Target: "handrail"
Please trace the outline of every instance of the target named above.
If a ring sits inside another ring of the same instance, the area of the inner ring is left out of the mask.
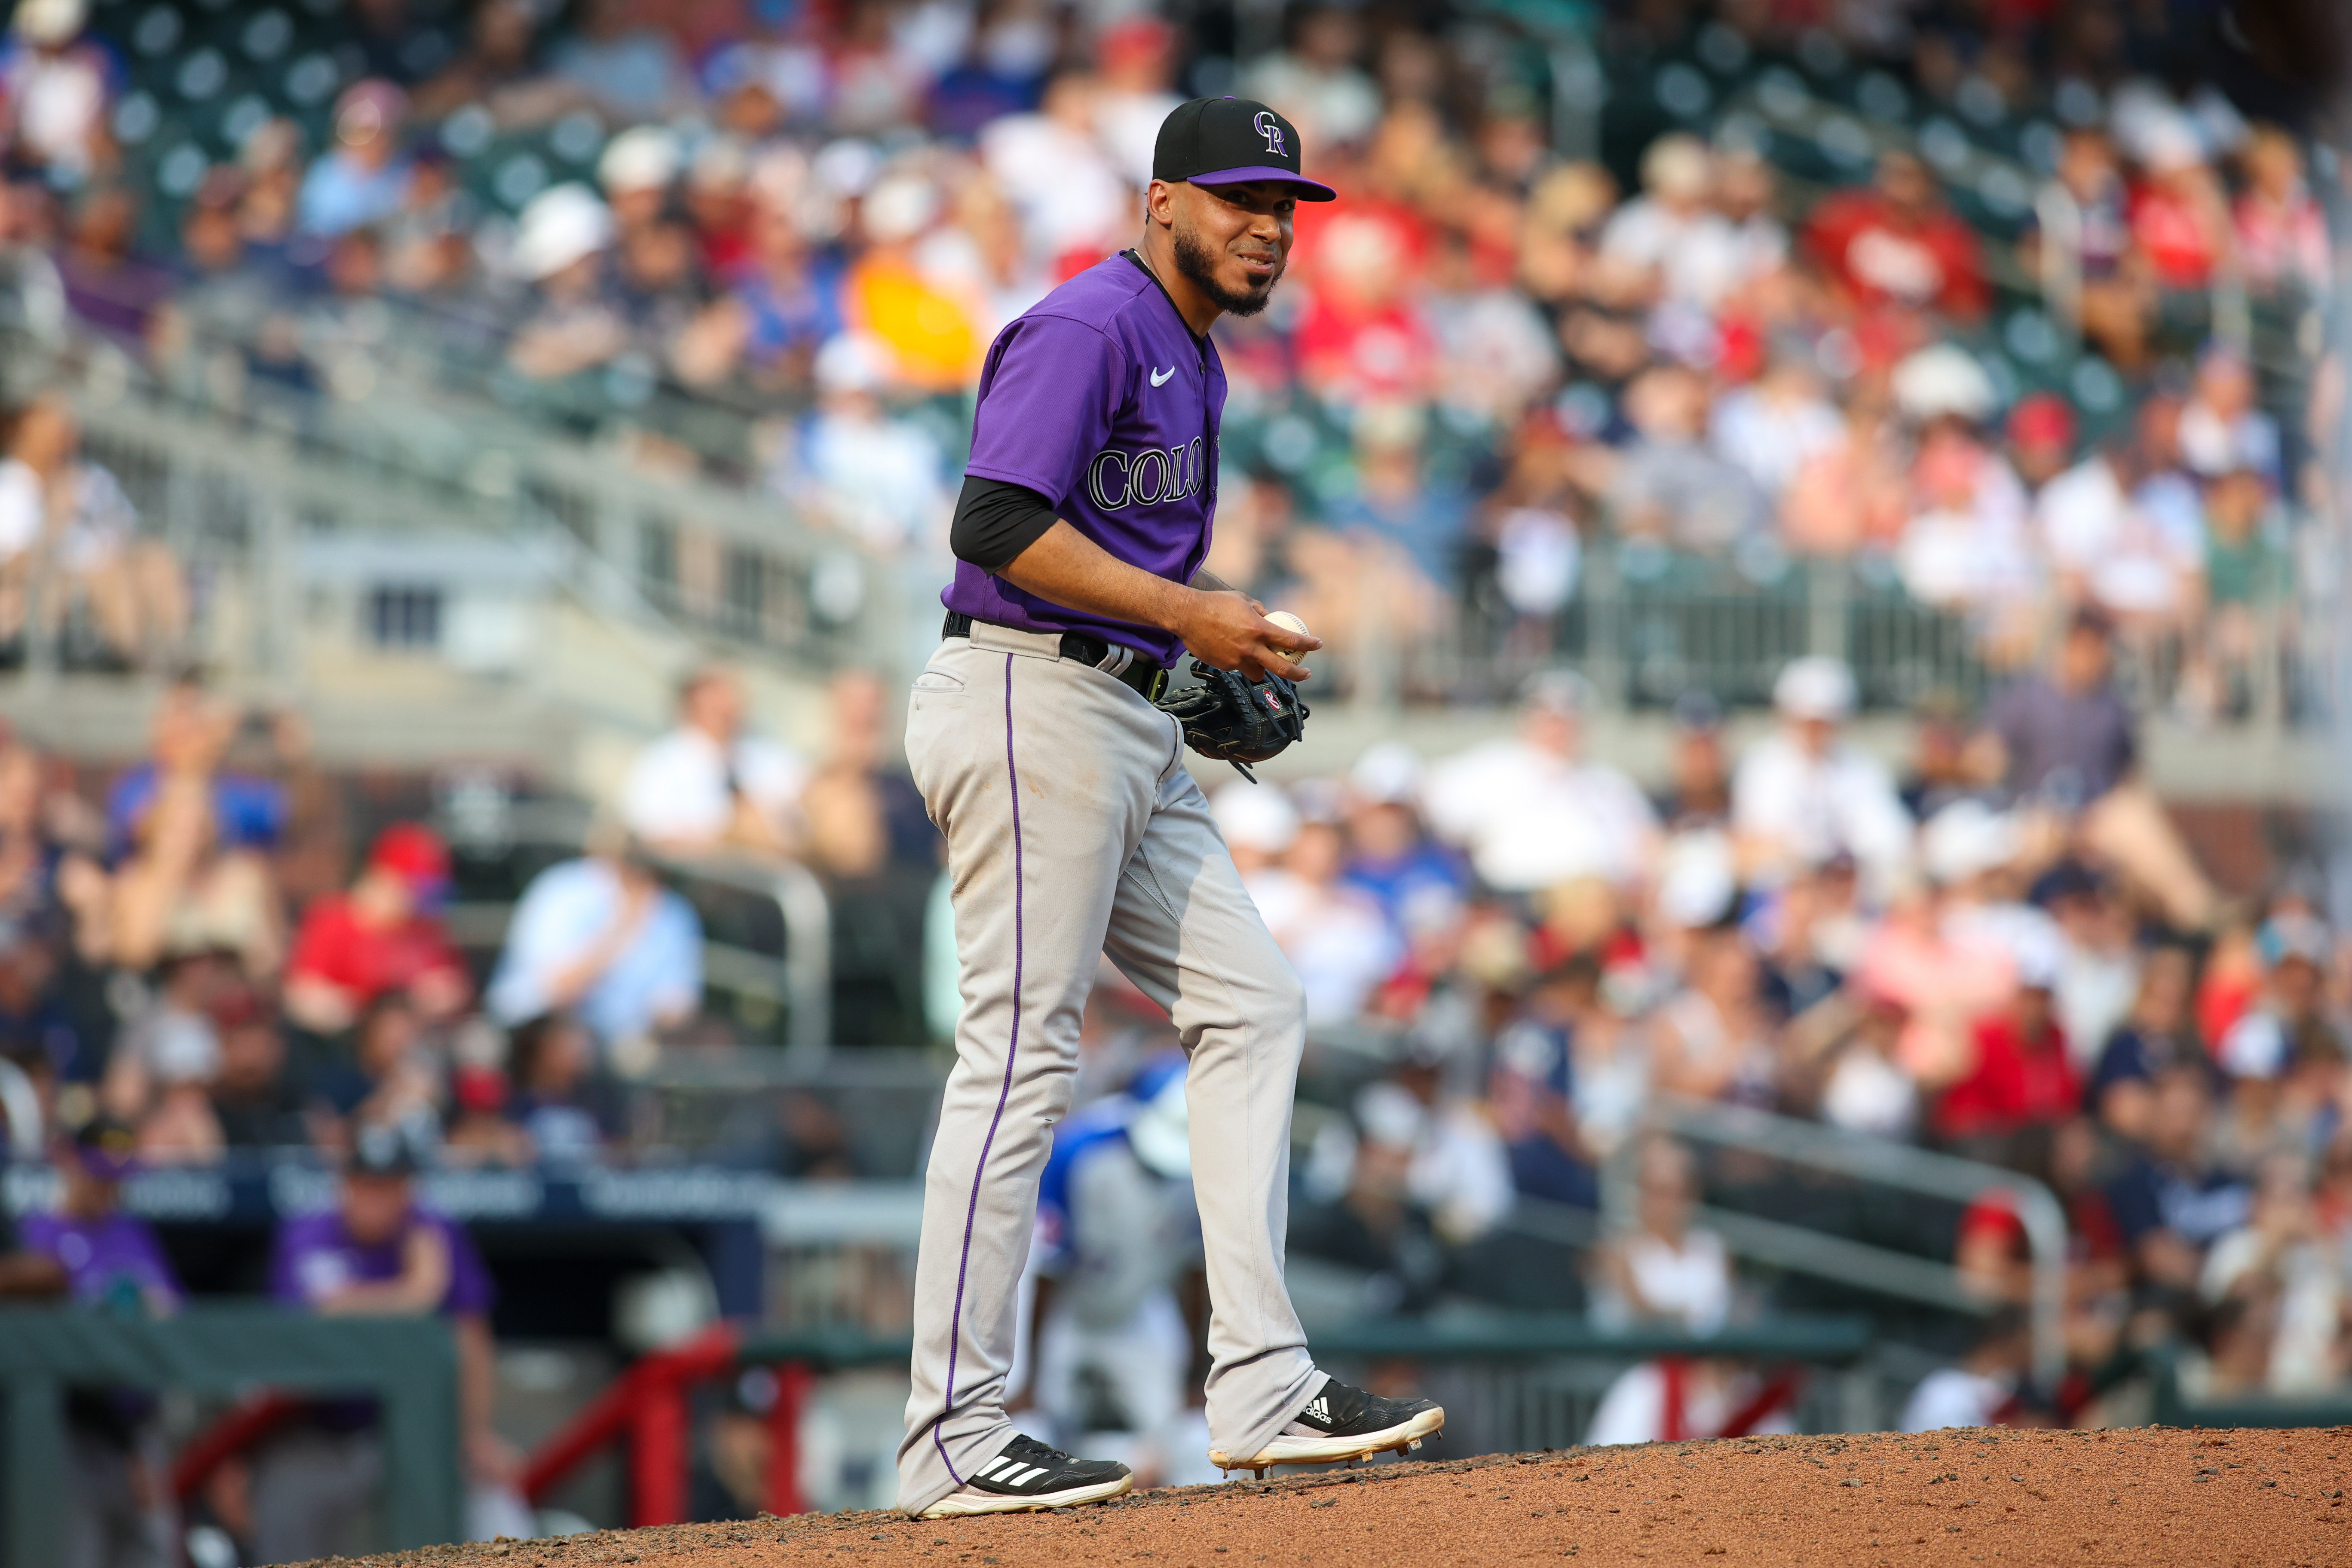
[[[2352,1396],[2338,1387],[2301,1397],[2242,1392],[2216,1399],[2197,1398],[2180,1363],[2183,1348],[2176,1343],[2164,1343],[2152,1348],[2147,1355],[2154,1371],[2154,1405],[2150,1424],[2158,1426],[2225,1428],[2303,1428],[2352,1426]]]
[[[1649,1126],[1688,1139],[1747,1151],[1866,1182],[1968,1205],[1995,1193],[2008,1199],[2025,1231],[2032,1260],[2031,1314],[2036,1374],[2053,1384],[2064,1368],[2063,1322],[2066,1222],[2063,1208],[2047,1184],[2012,1171],[1745,1107],[1662,1093],[1649,1106]],[[1727,1215],[1709,1209],[1705,1219],[1720,1229],[1727,1245],[1744,1242],[1749,1254],[1844,1279],[1864,1267],[1877,1273],[1891,1293],[1918,1296],[1934,1289],[1938,1304],[1954,1305],[1927,1271],[1948,1267],[1751,1215]],[[1639,1140],[1628,1139],[1602,1171],[1603,1212],[1620,1226],[1631,1226]]]
[[[759,870],[739,866],[745,879],[735,884],[775,900],[788,933],[783,966],[789,1005],[786,1051],[793,1066],[804,1071],[820,1068],[831,1049],[831,907],[822,882],[801,862],[786,860]],[[726,868],[698,868],[695,874],[715,880],[729,880]]]
[[[785,952],[781,960],[723,943],[704,942],[705,974],[724,987],[784,1002],[787,1012],[785,1051],[792,1069],[805,1074],[821,1068],[831,1052],[831,907],[822,882],[805,867],[794,861],[758,863],[710,856],[687,857],[654,854],[653,862],[666,871],[719,884],[772,900],[780,913],[785,934]],[[581,852],[585,837],[584,815],[566,802],[532,802],[513,804],[496,842],[507,847],[530,846]],[[511,914],[512,903],[477,900],[458,906],[467,920],[488,923]]]
[[[1979,1314],[1990,1311],[1994,1304],[1969,1290],[1955,1267],[1826,1233],[1719,1207],[1700,1205],[1693,1212],[1694,1224],[1716,1231],[1733,1253],[1780,1268],[1863,1287],[1878,1293],[1906,1298],[1954,1311]]]
[[[1968,1290],[1953,1266],[1737,1211],[1699,1205],[1691,1215],[1695,1225],[1717,1233],[1733,1254],[1789,1270],[1805,1273],[1952,1310],[1974,1314],[1990,1312],[1994,1304]],[[1520,1194],[1500,1225],[1504,1231],[1581,1249],[1599,1246],[1606,1237],[1606,1227],[1594,1211]]]
[[[1867,1319],[1844,1315],[1792,1315],[1727,1326],[1714,1334],[1695,1334],[1680,1328],[1647,1327],[1603,1330],[1580,1314],[1548,1312],[1495,1312],[1454,1319],[1377,1319],[1309,1331],[1310,1348],[1319,1356],[1444,1361],[1551,1357],[1592,1357],[1643,1361],[1666,1356],[1774,1359],[1843,1364],[1865,1353],[1872,1335]]]
[[[817,670],[901,651],[899,577],[889,556],[862,540],[817,524],[788,499],[689,476],[653,474],[609,452],[499,420],[494,407],[460,423],[466,452],[376,450],[298,420],[255,419],[175,397],[120,349],[93,343],[86,353],[59,354],[44,381],[69,396],[91,437],[156,470],[158,495],[133,494],[182,549],[194,508],[241,515],[248,523],[234,543],[206,532],[201,543],[275,598],[253,620],[236,657],[287,686],[299,681],[292,593],[296,552],[329,519],[393,532],[490,539],[533,552],[546,595],[692,643],[733,646]],[[856,605],[834,605],[819,586],[845,562],[856,577]],[[27,658],[37,677],[55,650],[32,646]],[[352,405],[321,405],[341,418]]]
[[[781,965],[788,1004],[786,1050],[794,1066],[807,1071],[821,1066],[831,1048],[831,908],[822,884],[805,866],[788,860],[761,865],[708,857],[655,856],[656,863],[666,869],[728,886],[773,900],[783,921],[787,948]]]
[[[1667,1327],[1600,1328],[1580,1313],[1495,1310],[1454,1317],[1370,1319],[1313,1329],[1307,1338],[1317,1356],[1443,1361],[1553,1357],[1596,1357],[1638,1361],[1668,1355],[1797,1360],[1836,1365],[1856,1360],[1867,1352],[1871,1337],[1870,1322],[1858,1315],[1790,1314],[1727,1327],[1709,1335]],[[735,1354],[746,1363],[800,1362],[828,1371],[896,1363],[910,1353],[910,1339],[845,1328],[804,1330],[754,1335],[743,1339]]]

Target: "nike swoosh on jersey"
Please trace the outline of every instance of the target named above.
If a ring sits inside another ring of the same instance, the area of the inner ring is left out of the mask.
[[[1156,388],[1166,384],[1175,374],[1175,366],[1171,365],[1163,370],[1153,370],[1150,374],[1150,384]]]

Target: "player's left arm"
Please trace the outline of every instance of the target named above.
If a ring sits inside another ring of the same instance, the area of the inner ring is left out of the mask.
[[[966,477],[950,524],[950,549],[957,557],[992,574],[1000,574],[1055,525],[1058,509],[1044,496],[1028,487],[978,476]],[[1203,567],[1193,574],[1187,585],[1203,593],[1239,593],[1237,589]],[[1263,615],[1264,605],[1252,599],[1252,607]]]
[[[1219,669],[1239,670],[1255,680],[1264,672],[1302,681],[1307,671],[1294,659],[1322,646],[1320,640],[1268,621],[1255,602],[1231,589],[1211,590],[1171,581],[1112,556],[1065,519],[1059,520],[997,574],[1016,586],[1061,605],[1138,625],[1156,626],[1177,636],[1194,657]]]

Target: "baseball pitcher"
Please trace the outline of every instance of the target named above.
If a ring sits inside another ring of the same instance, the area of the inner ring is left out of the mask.
[[[950,535],[958,563],[942,641],[910,695],[907,754],[931,816],[947,837],[963,1006],[929,1174],[916,1288],[912,1390],[899,1457],[901,1508],[922,1517],[1060,1507],[1118,1496],[1132,1484],[1124,1466],[1076,1458],[1016,1433],[1002,1405],[1014,1341],[1014,1302],[1054,1125],[1068,1109],[1083,1005],[1101,953],[1169,1011],[1186,1052],[1191,1153],[1213,1306],[1206,1402],[1213,1465],[1253,1469],[1408,1449],[1444,1425],[1433,1403],[1378,1398],[1317,1370],[1286,1289],[1284,1256],[1292,1098],[1304,1035],[1301,988],[1251,903],[1181,754],[1186,745],[1244,770],[1299,737],[1301,658],[1320,642],[1200,570],[1209,549],[1224,376],[1208,330],[1220,314],[1261,311],[1287,264],[1296,202],[1333,200],[1334,191],[1303,176],[1296,128],[1262,103],[1204,98],[1177,108],[1160,130],[1140,245],[1076,276],[1003,331],[982,369],[971,459]],[[1201,686],[1168,698],[1165,672],[1187,650]]]

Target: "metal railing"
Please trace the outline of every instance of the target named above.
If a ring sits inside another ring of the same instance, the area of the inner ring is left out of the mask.
[[[2352,1426],[2352,1389],[2341,1384],[2297,1397],[2252,1390],[2217,1395],[2206,1386],[2208,1367],[2195,1364],[2202,1359],[2178,1343],[2166,1343],[2148,1352],[2154,1380],[2152,1425],[2179,1427],[2280,1429]]]
[[[1903,712],[1932,696],[1974,705],[2020,669],[2013,661],[2032,649],[2012,649],[2007,667],[1989,655],[1984,626],[1974,615],[1913,598],[1885,555],[1796,556],[1764,542],[1727,558],[1677,551],[1652,542],[1601,540],[1587,546],[1575,589],[1531,640],[1471,584],[1455,617],[1400,647],[1370,633],[1317,655],[1318,691],[1377,713],[1393,713],[1412,700],[1508,701],[1528,674],[1567,664],[1587,674],[1604,710],[1663,710],[1691,689],[1706,689],[1728,708],[1767,707],[1774,679],[1786,662],[1807,654],[1839,658],[1853,668],[1864,709]],[[2338,706],[2336,640],[2327,579],[2284,582],[2252,605],[2244,647],[2210,647],[2199,626],[2127,637],[2117,645],[2119,685],[2140,711],[2210,708],[2213,722],[2274,731],[2330,722]],[[2031,609],[2042,644],[2053,640],[2067,609],[2053,592]]]
[[[2065,1366],[2063,1331],[2067,1226],[2063,1209],[2045,1184],[2005,1169],[1739,1106],[1661,1094],[1649,1108],[1649,1126],[1689,1141],[1822,1171],[1853,1181],[1965,1205],[1997,1196],[2009,1205],[2025,1232],[2032,1258],[2031,1316],[2036,1375],[2052,1387]],[[1694,1222],[1717,1232],[1732,1252],[1753,1260],[1950,1310],[1980,1313],[1997,1304],[1969,1289],[1952,1265],[1751,1214],[1702,1205]],[[1630,1229],[1635,1221],[1637,1140],[1628,1139],[1602,1170],[1602,1215],[1613,1228]]]
[[[769,953],[706,937],[701,949],[705,986],[752,999],[782,1011],[783,1070],[799,1081],[824,1068],[832,1047],[832,910],[824,885],[811,870],[794,860],[654,855],[653,863],[675,884],[701,884],[732,890],[772,906],[782,928],[782,952]],[[530,851],[568,856],[583,853],[587,826],[584,810],[571,802],[530,802],[509,805],[493,822],[478,823],[461,816],[440,824],[460,854],[487,858]],[[502,944],[515,903],[506,899],[456,901],[446,913],[454,935],[465,945],[486,949]]]
[[[26,346],[83,411],[91,454],[114,470],[149,522],[209,586],[199,605],[241,604],[238,629],[213,628],[213,660],[260,673],[284,690],[301,681],[304,635],[327,591],[304,560],[311,548],[366,532],[422,543],[456,534],[499,543],[557,594],[601,616],[652,627],[675,639],[754,652],[807,670],[907,660],[921,614],[898,561],[812,525],[784,501],[688,475],[656,473],[478,395],[395,384],[324,424],[257,407],[217,408],[192,399],[110,344],[77,341],[60,353]],[[1401,647],[1375,636],[1331,648],[1325,681],[1364,709],[1386,713],[1410,699],[1505,701],[1529,669],[1560,660],[1584,668],[1610,708],[1663,707],[1694,686],[1733,706],[1761,706],[1779,666],[1803,653],[1842,657],[1855,668],[1866,708],[1898,710],[1932,692],[1975,699],[1996,679],[1973,617],[1911,598],[1885,557],[1799,558],[1763,537],[1718,556],[1675,552],[1651,542],[1598,538],[1587,547],[1575,592],[1533,638],[1475,582],[1443,625]],[[2176,637],[2134,639],[2126,648],[2126,685],[2145,709],[2173,704],[2189,673],[2226,689],[2219,718],[2269,731],[2332,719],[2338,676],[2327,574],[2301,573],[2252,608],[2252,637],[2222,665]],[[448,567],[420,549],[409,574],[457,591]],[[35,672],[55,665],[54,651],[35,637],[26,655]],[[516,674],[546,679],[526,658]]]
[[[1811,1382],[1792,1380],[1790,1414],[1803,1430],[1871,1430],[1885,1425],[1887,1415],[1876,1369],[1868,1363],[1872,1334],[1866,1319],[1788,1315],[1728,1327],[1714,1335],[1695,1336],[1677,1330],[1603,1331],[1580,1316],[1546,1312],[1493,1312],[1452,1319],[1372,1320],[1316,1328],[1307,1336],[1318,1364],[1350,1369],[1402,1361],[1415,1367],[1414,1386],[1444,1405],[1448,1416],[1444,1439],[1419,1457],[1448,1458],[1581,1446],[1607,1389],[1631,1366],[1658,1358],[1727,1359],[1762,1367],[1802,1366],[1825,1375]]]
[[[648,472],[612,451],[589,447],[531,422],[418,399],[404,408],[457,432],[446,446],[421,437],[405,447],[328,437],[299,420],[256,418],[187,403],[111,343],[78,340],[58,353],[16,339],[0,346],[19,353],[10,389],[18,395],[42,387],[68,394],[81,419],[88,453],[114,472],[146,523],[203,582],[236,587],[246,603],[241,636],[199,627],[212,660],[290,688],[301,683],[300,635],[322,584],[305,579],[305,553],[345,539],[375,536],[406,544],[402,583],[462,592],[464,566],[434,557],[433,545],[454,537],[495,542],[556,595],[602,616],[816,671],[869,663],[900,649],[896,565],[858,541],[814,526],[785,500],[686,476]],[[53,649],[28,646],[29,664],[55,663]],[[362,615],[352,609],[347,633],[357,639]]]

